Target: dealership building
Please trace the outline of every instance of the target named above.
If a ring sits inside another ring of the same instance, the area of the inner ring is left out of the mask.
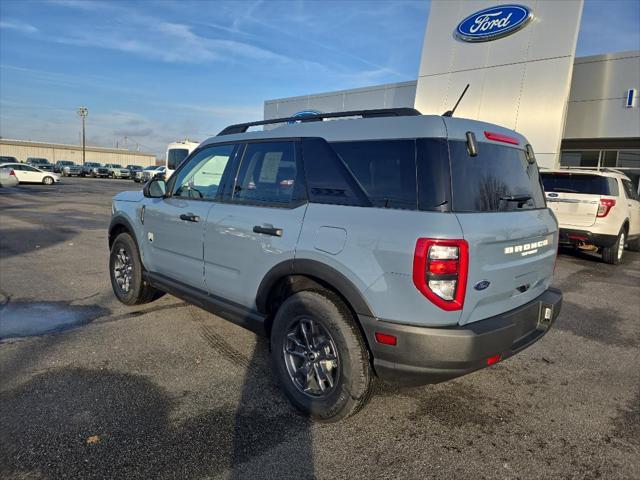
[[[540,0],[520,1],[517,5],[494,1],[432,0],[427,25],[417,79],[413,81],[265,101],[264,119],[287,117],[305,111],[334,112],[381,108],[414,107],[424,114],[440,115],[453,107],[468,83],[469,87],[454,116],[492,122],[518,131],[526,136],[534,147],[539,164],[543,167],[575,166],[593,168],[614,168],[624,171],[638,187],[640,176],[640,110],[637,97],[640,86],[640,51],[619,52],[585,57],[574,57],[583,6],[582,0]]]
[[[28,158],[46,158],[51,163],[55,163],[60,160],[71,161],[77,164],[82,164],[82,147],[75,145],[59,144],[6,139],[0,138],[0,156],[14,157],[21,162],[26,162]],[[110,163],[124,165],[138,165],[144,167],[156,164],[156,158],[154,154],[135,151],[89,146],[85,146],[85,162]]]

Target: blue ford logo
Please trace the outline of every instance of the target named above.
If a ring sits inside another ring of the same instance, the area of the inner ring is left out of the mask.
[[[456,36],[463,41],[472,42],[481,42],[494,40],[511,34],[523,28],[533,17],[531,10],[525,6],[517,5],[501,5],[482,10],[471,15],[459,23],[456,29]]]
[[[305,117],[317,115],[323,113],[315,110],[305,110],[296,113],[290,116],[290,118],[303,118]],[[296,123],[295,119],[288,122],[288,123],[293,124],[291,123]]]
[[[474,285],[474,289],[478,290],[479,291],[483,290],[489,287],[490,286],[490,282],[487,280],[482,280]]]

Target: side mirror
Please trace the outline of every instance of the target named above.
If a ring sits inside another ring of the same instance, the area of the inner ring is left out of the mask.
[[[144,185],[143,190],[143,196],[150,198],[161,198],[165,196],[166,190],[166,184],[164,180],[160,178],[153,178]]]

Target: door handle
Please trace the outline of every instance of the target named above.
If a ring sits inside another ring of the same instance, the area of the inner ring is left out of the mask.
[[[267,227],[259,226],[257,225],[253,227],[253,232],[268,235],[280,237],[283,235],[283,231],[281,228]]]
[[[199,222],[200,218],[199,216],[189,213],[187,214],[181,214],[179,219],[191,222]]]

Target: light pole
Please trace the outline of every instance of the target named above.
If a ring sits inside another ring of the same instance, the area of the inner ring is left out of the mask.
[[[77,109],[77,114],[81,117],[82,123],[82,164],[84,167],[85,161],[85,118],[87,117],[88,113],[88,108],[84,107],[81,107]]]

